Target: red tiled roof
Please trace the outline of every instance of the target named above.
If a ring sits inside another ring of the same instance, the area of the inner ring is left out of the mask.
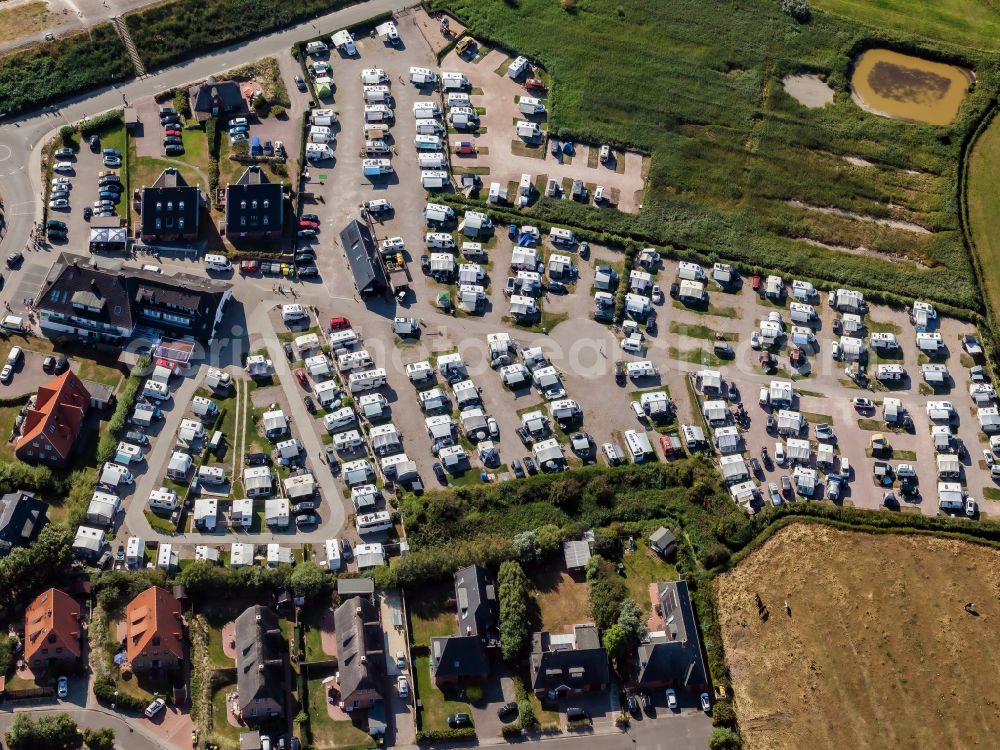
[[[33,441],[43,436],[63,459],[68,457],[74,443],[80,432],[90,400],[90,394],[77,375],[71,369],[39,387],[34,406],[26,412],[21,438],[17,442],[15,452],[19,454],[22,449],[29,447]]]
[[[172,594],[162,587],[154,586],[137,595],[126,607],[126,646],[128,659],[135,662],[151,645],[162,653],[170,653],[179,659],[183,659],[181,605]],[[158,644],[152,644],[155,637],[159,638]]]
[[[50,649],[49,655],[55,655],[55,648],[61,648],[76,657],[80,657],[81,651],[80,637],[81,629],[79,620],[80,608],[74,599],[63,591],[52,588],[37,597],[27,608],[25,614],[25,639],[24,648],[25,658],[28,662],[42,648]]]

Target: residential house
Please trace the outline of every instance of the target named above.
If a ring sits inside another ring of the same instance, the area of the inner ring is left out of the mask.
[[[573,625],[572,633],[551,634],[547,632],[537,632],[532,635],[532,647],[530,657],[530,672],[531,688],[537,696],[553,700],[589,692],[604,692],[609,684],[608,654],[602,645],[597,627],[592,624]]]
[[[47,521],[48,504],[24,491],[16,491],[0,496],[0,557],[6,556],[14,547],[26,547],[32,544]]]
[[[254,724],[266,719],[283,717],[286,711],[287,688],[285,682],[285,660],[284,645],[277,617],[273,609],[259,605],[254,605],[245,610],[235,621],[237,687],[238,699],[237,704],[240,716],[245,722]]]
[[[708,689],[709,685],[695,618],[686,580],[658,583],[656,611],[663,628],[650,633],[648,639],[638,646],[634,684],[643,690],[658,689],[670,687],[698,693]]]
[[[81,655],[81,639],[80,606],[70,595],[60,589],[50,588],[32,601],[25,610],[24,647],[24,661],[35,674],[44,671],[65,671],[77,665]]]
[[[490,652],[499,646],[499,612],[496,585],[492,577],[486,569],[476,564],[459,569],[454,576],[458,624],[458,635],[432,638],[430,670],[438,688],[465,681],[481,682],[490,675]]]
[[[334,627],[337,639],[338,673],[341,708],[348,712],[358,709],[367,709],[382,700],[381,687],[383,683],[383,634],[378,608],[369,598],[353,597],[343,602],[334,612]]]
[[[201,207],[201,192],[199,186],[189,186],[177,169],[171,167],[164,170],[151,187],[142,187],[140,205],[141,227],[140,231],[142,240],[147,243],[195,240],[198,236]]]
[[[270,183],[262,168],[256,165],[250,165],[236,183],[230,183],[226,189],[225,223],[228,239],[277,237],[282,234],[285,210],[284,189],[281,183]]]
[[[75,255],[61,254],[53,264],[37,297],[36,307],[42,331],[52,338],[70,336],[81,342],[121,347],[134,336],[145,335],[148,339],[150,330],[178,338],[191,337],[204,346],[211,344],[233,290],[230,284],[184,273],[166,275],[106,261],[90,260]]]
[[[75,443],[83,427],[91,396],[77,375],[70,369],[38,388],[34,404],[27,409],[15,447],[15,454],[19,460],[30,463],[39,463],[51,466],[63,466],[68,461]]]
[[[231,81],[218,81],[210,77],[204,82],[189,88],[190,107],[195,119],[200,122],[204,122],[212,118],[222,118],[226,116],[242,112],[245,106],[244,100],[238,83]]]
[[[179,669],[184,659],[184,627],[181,604],[171,592],[159,586],[152,586],[139,594],[126,606],[126,651],[128,660],[133,670],[138,671],[161,668],[170,671]]]

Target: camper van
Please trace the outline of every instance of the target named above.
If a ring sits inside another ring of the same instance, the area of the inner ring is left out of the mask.
[[[208,417],[213,417],[218,411],[218,406],[211,400],[202,396],[193,396],[191,403],[192,412],[196,415],[203,418]]]
[[[535,140],[541,138],[541,131],[539,127],[536,123],[525,121],[517,121],[515,128],[517,136],[526,140]]]
[[[557,227],[550,227],[549,238],[552,243],[555,244],[571,245],[575,243],[575,237],[573,232],[568,229]]]
[[[441,115],[440,107],[436,102],[430,101],[418,101],[413,104],[413,112],[416,119],[422,119],[435,118]]]
[[[302,305],[295,303],[282,305],[281,310],[283,322],[288,323],[300,321],[308,318],[308,315]]]
[[[357,516],[356,523],[357,532],[361,535],[378,533],[386,531],[392,527],[391,515],[386,511],[380,511],[372,513]]]
[[[305,146],[305,155],[307,160],[313,162],[320,161],[333,158],[333,150],[325,143],[307,143]]]
[[[441,79],[442,85],[445,90],[461,90],[466,88],[470,85],[469,81],[465,75],[457,72],[442,72]]]
[[[455,241],[452,235],[447,233],[432,233],[425,234],[425,240],[426,246],[430,249],[444,249],[453,250],[456,246]]]
[[[515,80],[522,76],[529,68],[529,61],[524,56],[520,56],[509,64],[507,72],[508,77]]]
[[[705,273],[703,268],[698,264],[685,261],[678,262],[678,277],[683,280],[697,281],[701,281],[705,279]]]
[[[415,148],[419,151],[440,151],[442,148],[442,142],[440,137],[435,135],[417,135],[414,139]]]
[[[462,92],[451,92],[447,94],[446,103],[448,107],[467,107],[471,106],[471,100],[469,94]]]
[[[364,176],[375,176],[389,174],[393,173],[393,168],[389,159],[365,159],[362,162]]]
[[[363,69],[360,76],[363,85],[379,85],[389,83],[389,77],[383,69],[377,68]]]
[[[223,391],[228,390],[232,384],[232,375],[217,368],[209,368],[205,380],[206,385],[214,390]]]
[[[348,406],[329,413],[323,418],[324,426],[328,432],[333,433],[347,428],[356,423],[356,415],[352,407]]]
[[[394,114],[391,108],[383,104],[374,104],[370,105],[366,105],[364,111],[365,123],[391,122],[394,118]]]
[[[419,135],[441,135],[444,131],[443,125],[434,119],[418,119],[416,122],[416,133]]]
[[[390,153],[391,150],[388,144],[385,140],[366,140],[364,149],[366,154],[370,156],[379,156]]]
[[[357,429],[344,432],[333,435],[333,443],[336,450],[341,453],[348,453],[358,449],[364,445],[364,441]]]
[[[144,385],[142,393],[145,397],[160,401],[165,401],[171,398],[168,387],[165,383],[159,382],[149,379]]]
[[[455,210],[449,206],[435,203],[427,203],[423,214],[426,220],[429,225],[444,224],[455,217]]]
[[[207,484],[221,484],[225,483],[226,479],[225,471],[222,467],[212,466],[201,466],[198,470],[197,475],[199,480]]]
[[[479,118],[478,114],[472,107],[454,107],[449,110],[448,118],[454,128],[474,128],[478,126]]]
[[[310,122],[315,125],[329,125],[338,121],[336,112],[332,109],[328,108],[324,108],[320,109],[315,109],[310,112]]]
[[[206,269],[211,271],[224,272],[232,270],[232,264],[225,256],[212,254],[207,254],[204,259]]]
[[[358,53],[353,38],[348,30],[342,30],[335,33],[331,38],[331,42],[334,47],[349,56],[354,56]]]
[[[330,127],[328,126],[316,125],[312,125],[309,132],[310,138],[310,142],[319,143],[327,143],[335,139]]]
[[[332,332],[329,336],[329,342],[332,349],[336,354],[340,350],[346,350],[354,346],[359,343],[359,338],[353,329],[348,328],[343,330]]]
[[[376,389],[382,386],[386,381],[386,371],[381,368],[378,368],[367,371],[352,373],[349,377],[349,392],[354,393]]]
[[[521,96],[518,102],[518,106],[519,110],[522,114],[530,116],[540,114],[544,114],[546,110],[545,106],[539,99],[531,97],[525,97]]]
[[[338,356],[337,361],[337,367],[340,372],[360,370],[370,367],[374,364],[371,356],[367,350],[363,349],[355,352],[346,352]]]
[[[440,189],[445,187],[449,182],[448,172],[443,170],[422,170],[421,175],[421,183],[423,188],[428,189]]]
[[[410,82],[418,86],[431,85],[437,83],[437,75],[429,69],[421,67],[411,67],[409,71]]]
[[[328,52],[328,47],[323,41],[312,41],[306,44],[306,50],[309,55],[317,56]]]
[[[445,157],[443,152],[437,151],[418,153],[418,166],[422,169],[440,169],[445,166]]]
[[[389,86],[383,85],[366,85],[363,89],[363,94],[366,104],[385,104],[391,107],[391,96]]]

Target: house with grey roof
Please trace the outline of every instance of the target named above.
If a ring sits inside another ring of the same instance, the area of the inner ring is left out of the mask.
[[[48,504],[29,493],[20,490],[0,496],[0,557],[6,556],[14,547],[26,547],[33,543],[41,530],[47,522]]]
[[[346,712],[369,708],[382,699],[381,689],[384,677],[383,650],[383,635],[379,609],[370,598],[355,596],[344,601],[334,612],[334,624],[337,641],[338,671],[340,706]]]
[[[709,683],[695,618],[686,580],[658,583],[656,610],[662,625],[660,629],[649,633],[647,641],[638,645],[635,671],[632,681],[635,686],[644,690],[670,687],[695,693],[699,693],[708,689]]]
[[[255,724],[268,719],[285,716],[287,699],[287,687],[285,683],[285,649],[277,616],[272,609],[259,605],[248,607],[235,621],[237,688],[238,696],[237,703],[240,716],[246,723]]]
[[[537,696],[555,700],[573,695],[606,690],[610,679],[607,651],[602,646],[598,629],[595,624],[576,624],[571,633],[536,632],[532,636],[532,647],[529,659],[531,687]]]
[[[438,688],[463,682],[481,682],[489,677],[492,652],[500,646],[499,627],[499,611],[496,586],[493,578],[485,568],[477,565],[471,565],[458,570],[455,575],[455,592],[458,627],[458,635],[432,638],[430,669]]]

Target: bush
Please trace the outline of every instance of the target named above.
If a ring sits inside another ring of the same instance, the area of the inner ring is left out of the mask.
[[[119,126],[123,124],[123,109],[115,109],[81,121],[78,125],[78,127],[82,135],[87,136],[95,132],[114,127]]]
[[[529,582],[520,564],[514,561],[506,561],[500,565],[497,578],[499,586],[498,591],[500,623],[501,652],[505,661],[512,663],[516,661],[527,646],[530,630],[530,622],[528,614],[528,604],[531,595]]]
[[[736,723],[736,715],[731,703],[725,700],[719,700],[712,706],[712,722],[714,727],[734,727]]]
[[[470,740],[476,738],[476,733],[474,727],[464,727],[460,728],[430,731],[421,731],[418,736],[417,740],[418,744],[426,744]]]
[[[64,145],[68,146],[72,144],[74,135],[75,135],[76,131],[74,127],[69,125],[65,125],[60,128],[60,136]]]
[[[182,117],[186,119],[192,116],[188,92],[185,88],[181,87],[174,90],[172,101],[172,105],[177,113]]]
[[[279,119],[285,118],[287,114],[286,107],[279,105],[275,105],[270,108],[270,114]]]
[[[811,10],[805,0],[780,0],[780,5],[781,9],[799,23],[807,23],[811,17]]]
[[[99,702],[110,707],[113,703],[118,710],[122,710],[140,712],[144,711],[148,703],[139,697],[133,696],[123,691],[118,691],[114,682],[107,678],[97,678],[94,682],[93,689],[95,697]]]
[[[532,703],[529,698],[524,698],[517,701],[518,717],[518,724],[525,729],[531,729],[538,726],[538,720]]]
[[[713,731],[709,739],[709,750],[740,750],[742,747],[742,742],[740,736],[731,729],[723,727],[717,727]]]
[[[515,722],[513,723],[501,725],[501,734],[503,738],[508,739],[519,738],[522,734],[522,728],[519,722]]]

